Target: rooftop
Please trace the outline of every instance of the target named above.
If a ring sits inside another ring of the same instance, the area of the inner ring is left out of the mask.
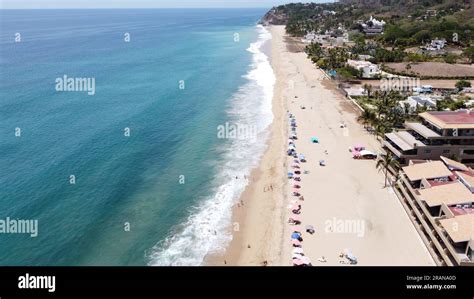
[[[385,136],[398,146],[402,151],[412,150],[414,148],[413,145],[408,143],[395,132],[391,132],[393,133],[389,133],[385,134]]]
[[[470,168],[461,163],[448,158],[443,156],[440,156],[440,158],[446,165],[450,170],[469,171],[470,171]]]
[[[413,164],[408,166],[402,167],[403,171],[407,176],[410,181],[415,181],[420,180],[424,178],[427,179],[431,179],[444,177],[448,177],[452,174],[450,170],[445,166],[443,162],[439,161],[426,161],[428,162]]]
[[[457,171],[455,173],[468,187],[473,188],[474,186],[474,176],[472,173]]]
[[[423,118],[427,121],[442,129],[454,129],[459,128],[474,129],[474,114],[469,110],[462,110],[458,111],[431,111],[420,113],[419,116]]]
[[[420,123],[412,122],[410,122],[405,123],[405,124],[408,129],[412,129],[425,138],[441,137],[440,136],[440,135],[427,127]]]
[[[464,242],[474,239],[474,214],[465,214],[467,215],[462,215],[447,219],[440,220],[440,223],[446,231],[449,236],[455,243]]]
[[[439,206],[443,204],[450,205],[463,204],[470,203],[474,202],[474,196],[471,192],[463,183],[459,182],[454,182],[456,183],[445,184],[424,189],[419,189],[418,191],[422,200],[424,200],[429,207]]]

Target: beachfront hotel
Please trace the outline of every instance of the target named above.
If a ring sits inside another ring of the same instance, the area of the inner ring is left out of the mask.
[[[474,113],[469,110],[459,110],[457,111],[432,111],[420,113],[421,122],[405,122],[405,130],[385,134],[384,148],[394,154],[398,159],[401,165],[408,165],[409,161],[414,160],[439,160],[441,156],[451,157],[469,166],[474,166]]]
[[[414,160],[410,161],[408,166],[403,167],[400,171],[400,178],[394,188],[396,193],[431,255],[437,264],[441,266],[474,266],[474,170],[460,163],[442,156],[440,161],[433,161],[429,160],[421,161]]]

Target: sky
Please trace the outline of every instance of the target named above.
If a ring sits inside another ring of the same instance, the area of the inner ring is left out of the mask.
[[[297,0],[211,0],[0,0],[0,8],[7,9],[20,9],[43,8],[224,8],[247,7],[253,7],[270,8],[277,5],[294,2],[335,2],[335,0],[315,0],[311,1]]]

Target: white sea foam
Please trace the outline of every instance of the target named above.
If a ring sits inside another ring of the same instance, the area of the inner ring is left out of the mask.
[[[232,239],[232,208],[244,190],[248,182],[244,177],[249,177],[252,168],[256,167],[266,147],[266,142],[269,133],[267,129],[273,120],[272,107],[273,88],[275,83],[275,77],[268,58],[262,50],[262,46],[271,38],[271,34],[260,24],[257,28],[259,35],[257,42],[251,44],[247,50],[253,54],[253,60],[250,70],[244,77],[249,80],[240,87],[231,100],[231,107],[227,112],[231,120],[243,124],[251,125],[257,127],[257,138],[231,140],[223,150],[223,157],[225,162],[218,170],[215,180],[217,186],[213,196],[203,201],[190,215],[187,221],[176,229],[176,233],[155,245],[147,255],[149,265],[155,266],[166,265],[201,265],[206,255],[210,253],[222,252]]]

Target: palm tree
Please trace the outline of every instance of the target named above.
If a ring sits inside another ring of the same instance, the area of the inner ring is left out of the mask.
[[[367,93],[367,97],[370,98],[372,89],[372,85],[368,84],[364,84],[363,87],[364,91]]]
[[[366,108],[358,118],[358,120],[362,122],[364,126],[365,130],[367,128],[367,124],[372,124],[375,118],[375,116],[373,112]]]
[[[399,167],[399,162],[394,158],[392,153],[391,152],[387,152],[387,154],[382,156],[382,158],[378,160],[376,164],[376,168],[380,171],[384,171],[385,178],[384,183],[384,187],[387,187],[388,176],[388,172],[390,168],[392,168],[396,171],[398,171]]]
[[[378,120],[375,125],[375,133],[378,141],[379,137],[382,139],[383,139],[383,137],[389,130],[387,126],[386,121],[382,119],[378,119]]]

